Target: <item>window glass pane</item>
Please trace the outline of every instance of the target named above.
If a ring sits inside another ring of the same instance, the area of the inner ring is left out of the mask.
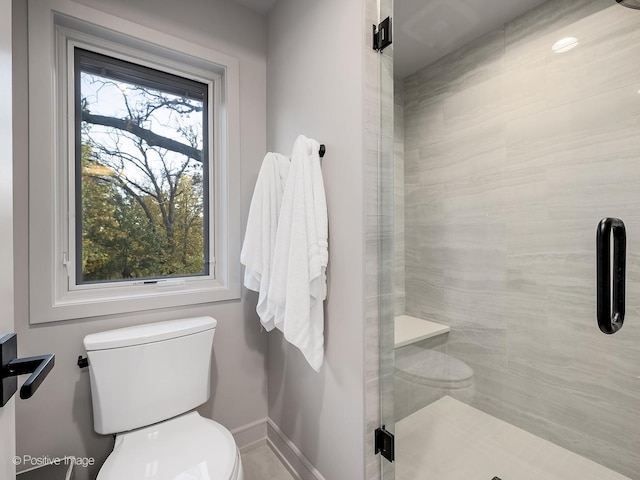
[[[201,275],[208,275],[208,195],[207,86],[191,80],[76,48],[76,79],[76,283],[86,283]]]

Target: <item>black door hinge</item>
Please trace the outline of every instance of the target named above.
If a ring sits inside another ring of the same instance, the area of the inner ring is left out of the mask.
[[[395,456],[395,444],[394,435],[386,430],[384,424],[382,427],[375,430],[375,454],[381,453],[383,457],[393,463]]]
[[[388,46],[392,44],[392,26],[391,19],[392,18],[388,17],[381,22],[379,26],[373,25],[373,49],[377,51],[381,52]]]

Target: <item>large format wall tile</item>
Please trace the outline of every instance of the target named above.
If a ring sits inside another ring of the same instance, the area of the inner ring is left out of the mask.
[[[396,186],[396,198],[404,203],[403,241],[396,230],[397,255],[403,255],[405,313],[451,326],[446,351],[474,368],[476,388],[472,405],[636,479],[640,468],[640,202],[640,12],[623,8],[611,0],[552,0],[405,79],[402,132],[403,148],[396,143],[396,173],[404,172],[404,187]],[[595,236],[598,221],[606,216],[623,218],[628,231],[626,324],[617,335],[604,336],[596,325]],[[569,35],[579,38],[578,47],[562,55],[551,52],[552,43]]]
[[[574,25],[590,17],[598,18],[601,13],[611,8],[612,0],[552,0],[542,4],[536,8],[506,24],[505,29],[505,55],[504,64],[507,69],[528,63],[544,57],[557,40],[572,35],[575,30]],[[596,28],[601,28],[601,24]]]

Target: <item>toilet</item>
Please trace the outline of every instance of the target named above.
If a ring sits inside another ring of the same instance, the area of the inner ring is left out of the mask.
[[[214,421],[203,417],[193,410],[208,400],[210,395],[211,354],[214,334],[217,323],[212,317],[197,317],[130,327],[88,335],[83,342],[88,355],[95,431],[102,435],[115,434],[115,445],[99,472],[97,480],[243,480],[243,471],[239,451],[232,435],[225,427]]]
[[[395,350],[395,365],[394,382],[396,394],[395,412],[397,421],[421,409],[447,395],[468,404],[473,400],[475,392],[474,372],[468,365],[460,360],[445,353],[412,345],[409,345]]]
[[[404,315],[395,318],[394,403],[396,421],[401,420],[445,396],[450,396],[470,405],[475,395],[474,373],[471,367],[462,361],[440,350],[445,350],[450,327],[433,322]]]

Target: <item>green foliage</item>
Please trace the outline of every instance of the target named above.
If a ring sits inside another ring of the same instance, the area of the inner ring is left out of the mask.
[[[82,282],[96,282],[205,274],[204,171],[202,153],[203,101],[184,98],[143,85],[126,84],[95,73],[82,72],[82,111],[81,194],[81,230]]]
[[[183,174],[178,183],[179,188],[174,197],[172,209],[174,213],[171,224],[165,225],[157,200],[150,196],[135,196],[118,186],[117,173],[108,167],[91,160],[91,148],[84,144],[82,158],[82,270],[83,282],[110,281],[122,279],[167,277],[200,274],[204,273],[204,240],[202,179],[197,175]],[[165,198],[170,195],[165,191]]]
[[[180,183],[182,187],[175,197],[175,216],[170,229],[165,228],[159,207],[153,198],[145,197],[137,199],[119,187],[111,180],[104,177],[117,175],[107,168],[90,160],[90,148],[85,145],[83,149],[82,167],[82,274],[84,282],[140,278],[151,278],[204,273],[202,203],[202,182],[187,175],[182,178]],[[148,217],[140,202],[145,203],[152,217]]]

